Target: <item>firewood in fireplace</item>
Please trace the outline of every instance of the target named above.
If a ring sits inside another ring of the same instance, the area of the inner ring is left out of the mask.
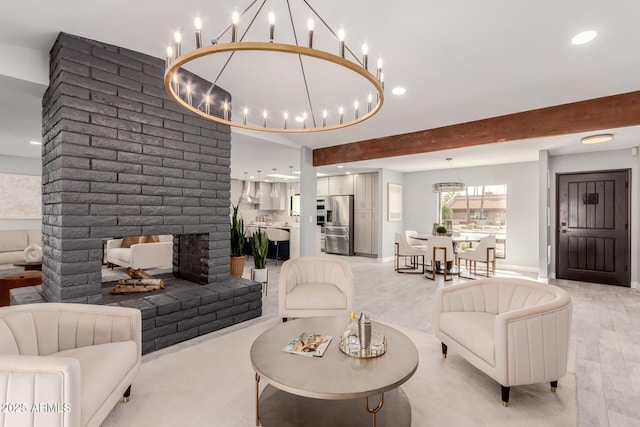
[[[132,279],[154,279],[154,276],[146,272],[142,269],[135,269],[135,270],[130,267],[127,267],[126,272]]]
[[[112,294],[126,293],[143,292],[148,292],[165,288],[164,287],[164,281],[161,279],[120,279],[116,287],[111,290]]]

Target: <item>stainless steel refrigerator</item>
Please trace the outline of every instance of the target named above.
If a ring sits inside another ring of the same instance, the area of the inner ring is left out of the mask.
[[[345,255],[354,255],[354,241],[353,236],[354,210],[353,195],[346,196],[330,196],[326,198],[326,204],[325,208],[326,212],[325,229],[325,252],[329,253]]]

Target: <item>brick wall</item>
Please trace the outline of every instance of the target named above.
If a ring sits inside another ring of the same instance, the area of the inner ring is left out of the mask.
[[[102,238],[131,235],[184,234],[203,234],[208,257],[203,261],[202,274],[208,283],[227,279],[229,269],[230,128],[187,112],[168,98],[163,85],[164,60],[114,46],[61,33],[50,51],[50,84],[43,99],[43,290],[48,301],[100,303]],[[227,92],[217,88],[213,93],[214,99],[231,99]],[[211,85],[190,76],[194,85],[207,88]]]

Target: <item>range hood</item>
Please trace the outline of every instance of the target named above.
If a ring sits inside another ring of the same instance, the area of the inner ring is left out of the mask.
[[[256,204],[260,202],[260,200],[251,195],[251,181],[245,180],[247,181],[243,181],[243,188],[240,201],[242,203],[249,203]]]

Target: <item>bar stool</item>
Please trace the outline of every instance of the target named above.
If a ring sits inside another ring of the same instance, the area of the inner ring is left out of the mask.
[[[276,248],[275,260],[276,266],[278,262],[279,247],[281,242],[288,242],[290,239],[290,235],[289,231],[275,228],[267,228],[266,231],[267,237],[269,241],[273,242]]]

